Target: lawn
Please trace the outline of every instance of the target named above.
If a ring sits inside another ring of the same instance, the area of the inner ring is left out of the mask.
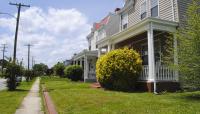
[[[14,114],[16,110],[20,105],[23,99],[27,94],[31,87],[34,81],[34,80],[30,82],[23,82],[19,85],[21,86],[18,86],[16,91],[11,92],[6,90],[2,91],[0,91],[0,113],[3,114]]]
[[[160,95],[155,95],[151,93],[129,93],[110,91],[106,91],[102,89],[96,89],[90,88],[90,84],[83,83],[79,82],[72,82],[66,79],[54,78],[42,78],[41,83],[45,85],[49,91],[50,95],[51,96],[59,114],[200,114],[200,92],[195,92],[173,93],[167,93]]]

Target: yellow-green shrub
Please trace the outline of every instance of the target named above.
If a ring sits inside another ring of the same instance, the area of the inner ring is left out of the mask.
[[[138,53],[132,49],[124,48],[125,49],[120,49],[114,50],[110,52],[105,55],[101,56],[98,60],[96,66],[96,74],[98,82],[102,85],[101,86],[107,89],[111,89],[123,91],[131,91],[135,90],[135,85],[138,77],[142,68],[142,61],[139,53]]]

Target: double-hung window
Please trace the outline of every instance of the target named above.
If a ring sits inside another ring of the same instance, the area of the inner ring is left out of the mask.
[[[141,5],[141,20],[147,17],[147,1],[145,0]]]
[[[157,17],[158,15],[158,0],[151,0],[151,17]]]
[[[128,14],[126,13],[124,14],[122,14],[121,17],[121,26],[122,30],[126,29],[128,26]]]

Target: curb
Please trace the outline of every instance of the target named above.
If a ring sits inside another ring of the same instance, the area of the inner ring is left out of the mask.
[[[55,107],[53,101],[52,103],[51,97],[50,97],[48,92],[47,91],[44,87],[42,87],[43,89],[43,95],[44,99],[47,112],[47,114],[58,114]]]

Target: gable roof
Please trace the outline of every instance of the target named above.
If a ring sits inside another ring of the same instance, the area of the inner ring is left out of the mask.
[[[107,16],[98,23],[95,23],[95,29],[97,30],[101,28],[101,26],[106,25],[107,25],[107,24],[109,21],[110,15]]]

